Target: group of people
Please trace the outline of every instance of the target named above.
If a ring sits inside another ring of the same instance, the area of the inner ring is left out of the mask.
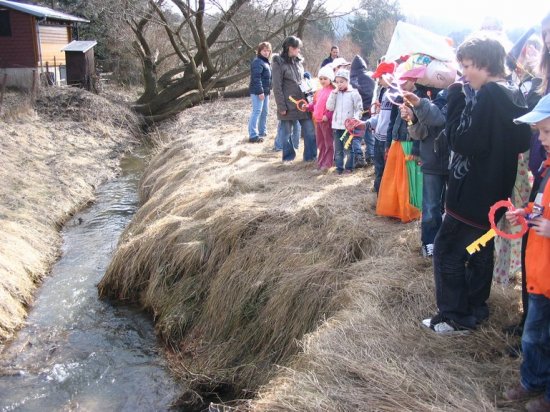
[[[495,241],[491,240],[471,254],[466,248],[486,233],[497,220],[499,227],[514,226],[526,218],[528,229],[519,245],[519,265],[522,271],[523,319],[513,330],[522,335],[521,380],[503,394],[508,401],[529,400],[526,406],[529,411],[550,411],[550,24],[550,13],[542,21],[541,42],[534,46],[527,34],[508,53],[498,39],[481,34],[469,37],[455,51],[461,72],[450,86],[440,89],[420,85],[412,72],[396,70],[401,61],[381,61],[365,86],[334,47],[317,74],[321,88],[313,93],[304,73],[300,52],[301,40],[291,35],[284,40],[281,53],[272,57],[270,43],[261,43],[252,70],[259,75],[251,83],[253,110],[249,129],[251,142],[261,141],[266,133],[267,100],[272,90],[275,97],[279,122],[276,141],[281,145],[283,162],[294,160],[300,133],[304,141],[304,161],[316,161],[320,170],[335,166],[338,173],[352,172],[363,140],[366,145],[365,158],[375,165],[374,189],[378,194],[377,212],[407,221],[421,216],[422,248],[425,256],[433,256],[433,262],[437,313],[420,323],[436,333],[443,334],[474,330],[490,316],[488,304],[495,266]],[[495,210],[492,221],[488,213],[496,202],[513,199],[509,208]],[[402,181],[408,177],[408,184],[421,192],[419,204],[411,188],[403,189]],[[509,252],[502,246],[497,251],[496,259]],[[378,82],[378,92],[373,94],[374,81]],[[421,176],[420,185],[411,176]],[[527,167],[534,178],[529,181]],[[505,65],[512,71],[512,76],[507,73]],[[527,193],[525,200],[518,194]]]
[[[303,42],[295,36],[289,36],[283,41],[281,53],[272,56],[270,65],[264,55],[271,55],[271,44],[264,42],[259,44],[257,54],[251,65],[250,93],[252,97],[252,112],[249,122],[249,143],[263,142],[266,132],[266,124],[268,109],[268,96],[273,93],[277,107],[278,127],[273,150],[282,150],[282,160],[287,163],[295,159],[301,136],[304,142],[303,161],[316,161],[320,170],[327,170],[335,165],[338,173],[350,173],[354,168],[365,166],[370,158],[365,159],[361,142],[365,133],[365,124],[357,124],[358,129],[349,133],[344,124],[347,119],[361,120],[366,118],[371,101],[375,83],[366,73],[366,63],[360,58],[360,72],[364,77],[354,79],[350,70],[350,63],[338,56],[339,49],[333,45],[330,56],[323,61],[317,77],[320,89],[314,91],[311,76],[304,69],[300,52]],[[354,81],[367,81],[367,87],[359,90],[352,86]],[[367,152],[373,146],[367,144]]]

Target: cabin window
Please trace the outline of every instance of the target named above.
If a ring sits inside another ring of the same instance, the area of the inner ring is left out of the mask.
[[[11,36],[11,28],[9,15],[9,11],[7,10],[0,10],[0,36]]]

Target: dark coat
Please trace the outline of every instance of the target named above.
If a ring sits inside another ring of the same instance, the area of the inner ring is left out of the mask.
[[[518,156],[529,148],[531,133],[528,124],[516,125],[512,120],[528,112],[524,97],[517,87],[509,83],[499,82],[489,82],[481,87],[475,95],[469,92],[467,86],[462,87],[458,84],[451,85],[448,92],[446,133],[453,155],[449,172],[449,180],[446,201],[446,210],[448,214],[469,225],[484,229],[489,228],[488,213],[491,206],[498,201],[506,199],[511,196],[517,172]],[[505,211],[501,208],[496,215],[496,220],[500,219]]]
[[[330,56],[326,58],[322,61],[320,68],[324,67],[324,66],[333,62],[333,60],[331,56]]]
[[[415,123],[407,128],[412,139],[420,140],[420,157],[422,164],[422,172],[430,174],[448,175],[449,156],[450,154],[446,136],[444,131],[445,127],[446,101],[446,89],[440,93],[436,99],[432,102],[427,98],[421,98],[419,106],[413,109],[416,119]]]
[[[269,95],[271,90],[271,66],[268,59],[262,56],[258,56],[251,62],[251,72],[249,90],[250,94],[260,95],[261,94]]]
[[[370,117],[368,110],[371,106],[375,85],[374,81],[367,73],[367,63],[357,54],[352,61],[350,71],[350,82],[353,87],[357,89],[362,99],[364,114],[362,118],[364,120]]]
[[[279,55],[275,54],[272,61],[272,75],[273,79],[272,86],[277,108],[277,115],[279,120],[301,120],[310,118],[308,112],[299,111],[294,103],[289,100],[290,95],[296,100],[305,99],[305,95],[300,86],[304,80],[304,70],[301,59],[297,57],[290,59],[288,62]],[[287,111],[286,115],[282,115],[280,111]]]

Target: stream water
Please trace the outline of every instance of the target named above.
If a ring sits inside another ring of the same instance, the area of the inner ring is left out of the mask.
[[[181,390],[168,371],[157,341],[150,317],[136,308],[116,306],[98,299],[96,286],[102,277],[116,247],[120,235],[137,209],[137,184],[143,168],[143,158],[136,155],[124,158],[121,164],[123,171],[121,176],[102,185],[97,191],[95,203],[69,220],[62,231],[63,239],[62,255],[41,287],[25,326],[13,341],[7,344],[0,356],[0,411],[162,411],[168,409]]]

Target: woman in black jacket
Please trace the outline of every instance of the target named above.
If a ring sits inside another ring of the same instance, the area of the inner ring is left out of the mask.
[[[249,122],[248,128],[249,138],[249,142],[263,142],[264,138],[267,134],[267,130],[266,126],[269,107],[269,97],[271,89],[271,69],[270,60],[272,49],[270,42],[263,42],[258,45],[257,52],[257,57],[251,62],[251,73],[249,89],[252,101],[252,111]]]

